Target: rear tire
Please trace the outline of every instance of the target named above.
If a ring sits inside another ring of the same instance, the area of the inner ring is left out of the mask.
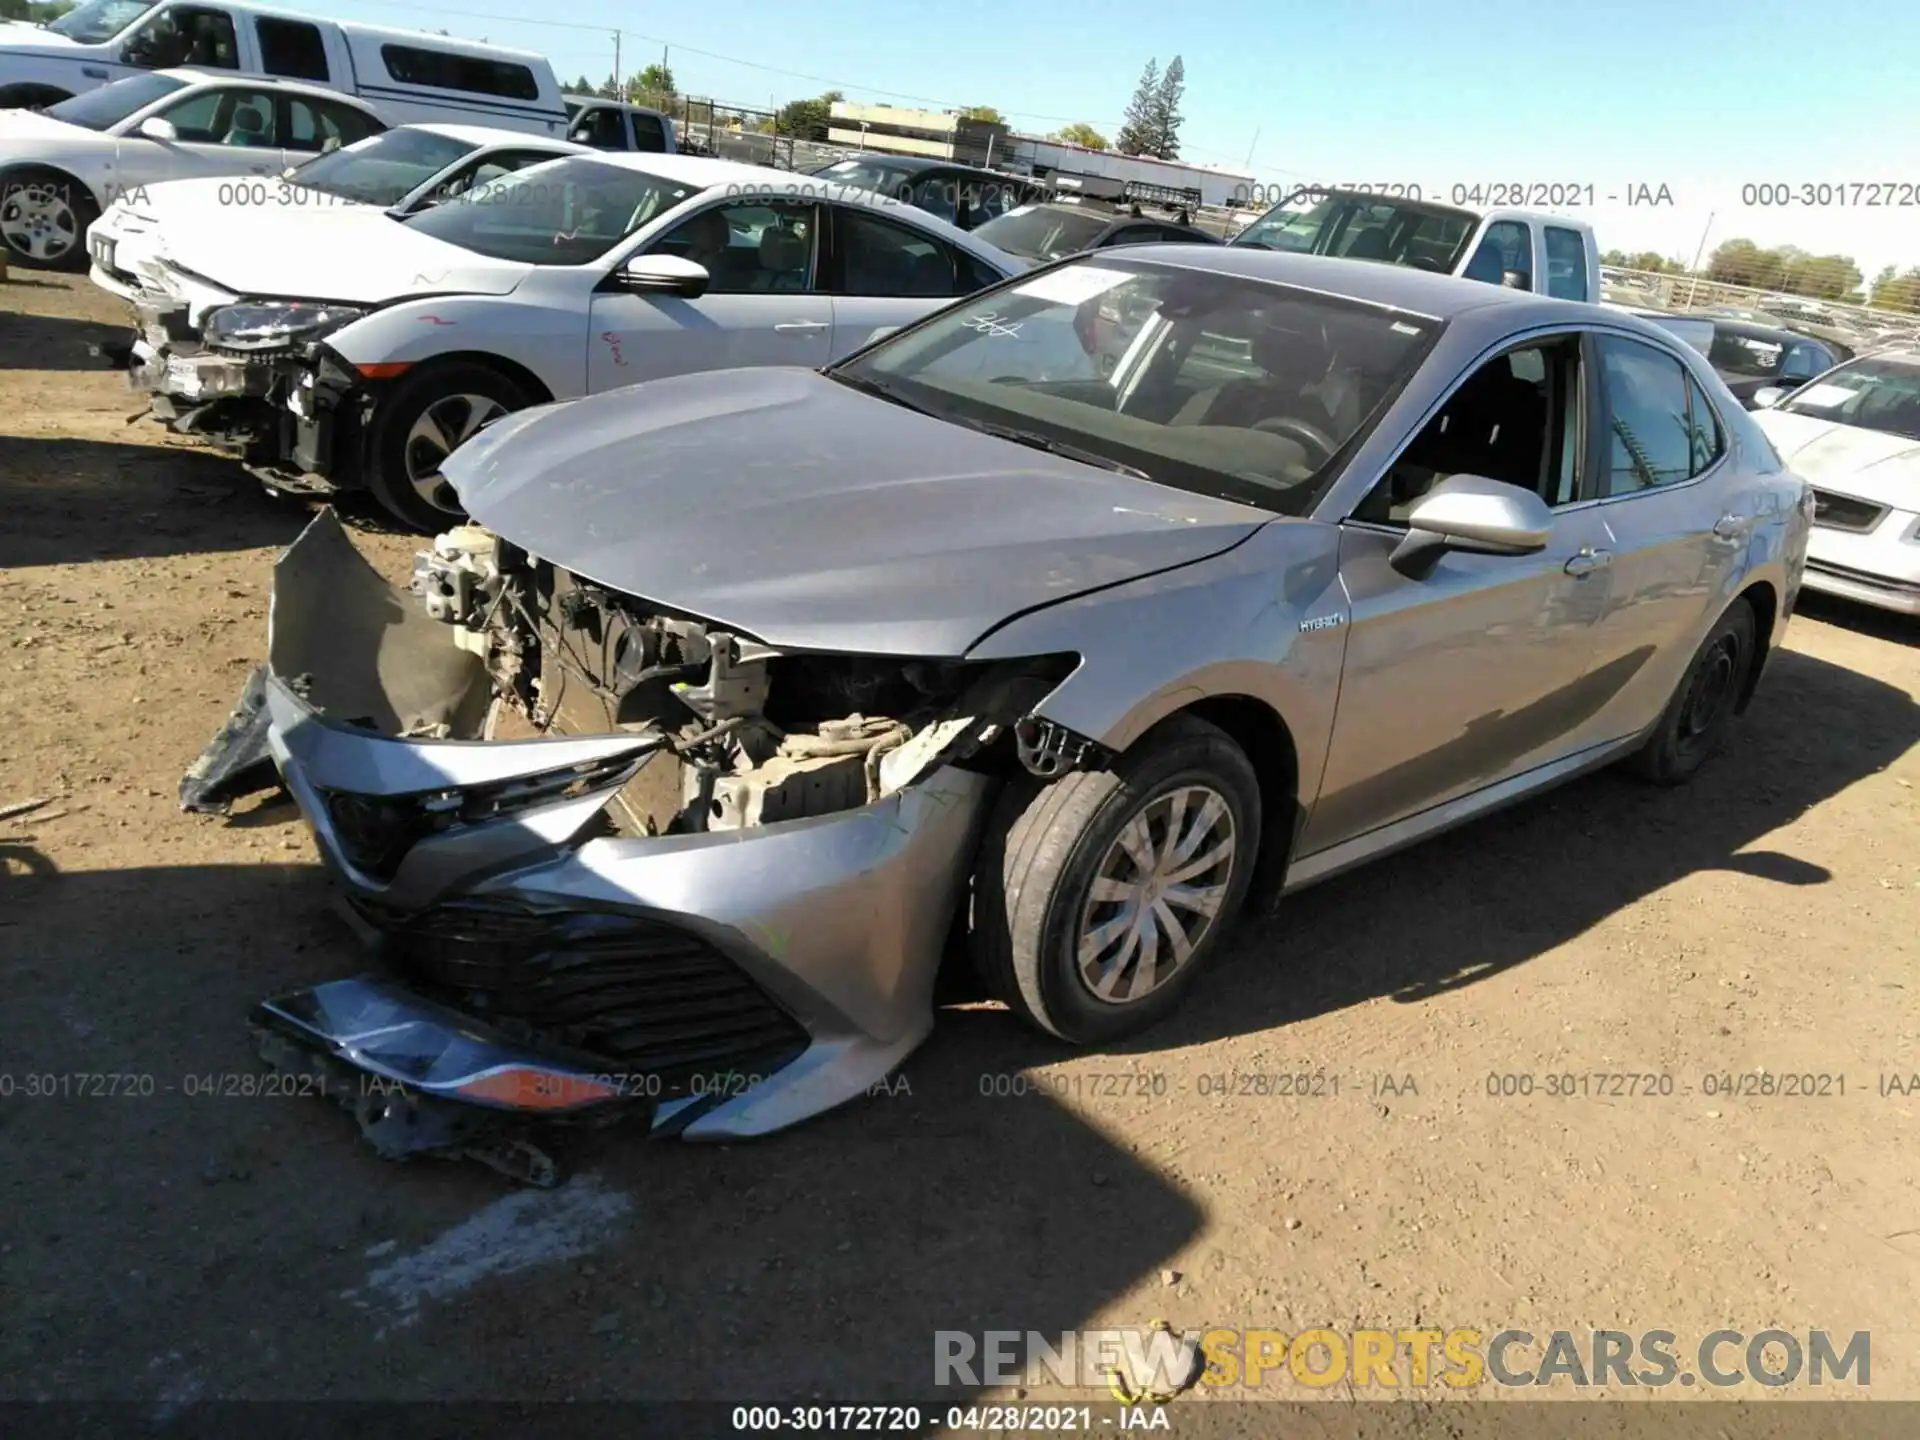
[[[1643,747],[1622,764],[1629,773],[1656,785],[1673,786],[1686,782],[1722,744],[1757,655],[1755,615],[1744,599],[1735,602],[1719,619],[1690,664],[1656,726]]]
[[[1156,1024],[1176,1008],[1241,908],[1259,849],[1261,818],[1259,781],[1247,757],[1226,733],[1197,717],[1180,715],[1161,722],[1107,770],[1075,772],[1044,786],[1024,780],[1009,786],[1000,799],[975,866],[973,944],[976,963],[990,992],[1034,1027],[1077,1045],[1115,1041]]]
[[[0,241],[5,244],[10,259],[24,266],[66,272],[85,271],[90,265],[85,233],[101,212],[90,191],[71,176],[42,166],[11,171],[0,177]]]
[[[522,386],[488,366],[462,362],[429,366],[401,381],[379,404],[371,435],[367,487],[390,516],[417,533],[433,534],[463,522],[465,515],[452,491],[439,476],[438,463],[492,419],[535,403]]]

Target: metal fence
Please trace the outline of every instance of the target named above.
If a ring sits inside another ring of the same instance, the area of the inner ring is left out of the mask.
[[[1805,297],[1777,291],[1713,281],[1697,275],[1652,272],[1607,268],[1606,298],[1616,303],[1666,310],[1737,309],[1786,320],[1827,325],[1867,337],[1907,338],[1920,336],[1920,318],[1909,312],[1829,301],[1811,301]]]

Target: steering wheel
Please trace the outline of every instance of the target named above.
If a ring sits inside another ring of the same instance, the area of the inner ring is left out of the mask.
[[[1339,449],[1339,444],[1316,426],[1293,417],[1283,416],[1261,420],[1249,427],[1255,431],[1280,435],[1301,442],[1319,454],[1320,464],[1330,460]]]
[[[1443,266],[1431,258],[1417,258],[1411,262],[1412,268],[1438,273],[1445,273]]]

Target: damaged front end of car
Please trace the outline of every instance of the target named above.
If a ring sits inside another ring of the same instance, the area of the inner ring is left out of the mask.
[[[253,1017],[268,1062],[322,1080],[383,1154],[467,1154],[537,1184],[557,1175],[546,1139],[557,1127],[645,1116],[653,1134],[718,1141],[770,1133],[872,1090],[931,1030],[935,979],[955,927],[982,818],[1003,774],[1085,761],[1031,719],[1034,708],[1078,663],[1073,655],[1001,662],[788,652],[590,582],[470,524],[442,535],[417,558],[409,590],[387,584],[323,510],[276,566],[268,662],[251,676],[240,706],[181,786],[186,809],[215,810],[278,779],[302,808],[360,934],[378,948],[384,972],[278,997]]]

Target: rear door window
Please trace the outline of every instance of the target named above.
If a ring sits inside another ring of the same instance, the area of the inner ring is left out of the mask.
[[[1585,238],[1580,232],[1561,227],[1547,226],[1543,232],[1548,270],[1547,292],[1550,297],[1583,302],[1590,300],[1587,279],[1587,252]]]
[[[256,19],[256,34],[259,41],[264,72],[272,75],[326,82],[330,77],[324,42],[319,28],[311,23],[261,16]]]
[[[668,148],[665,128],[659,116],[641,112],[633,112],[629,115],[632,131],[632,148],[637,152],[664,153]]]
[[[1618,496],[1685,481],[1703,468],[1690,397],[1692,383],[1678,359],[1646,344],[1611,335],[1599,337],[1608,426],[1609,459],[1605,495]]]

